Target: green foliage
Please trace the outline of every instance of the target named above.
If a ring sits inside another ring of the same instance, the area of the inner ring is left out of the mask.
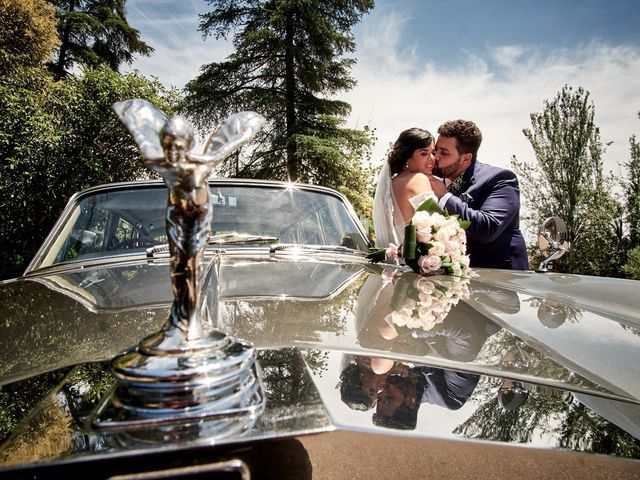
[[[353,87],[356,82],[348,73],[355,60],[343,56],[356,50],[350,30],[373,5],[373,0],[306,0],[246,1],[208,0],[214,10],[203,15],[200,30],[206,35],[222,38],[234,31],[233,42],[236,50],[225,62],[205,64],[200,75],[188,84],[184,107],[199,128],[209,131],[231,114],[241,110],[253,110],[263,114],[270,123],[258,136],[251,151],[242,158],[238,156],[231,157],[221,168],[221,174],[242,177],[300,181],[333,187],[347,195],[361,213],[366,214],[371,209],[361,162],[368,157],[373,131],[344,128],[343,124],[350,111],[348,104],[336,98],[337,94]]]
[[[96,184],[129,180],[146,176],[138,151],[131,137],[110,108],[113,102],[131,98],[145,98],[171,113],[170,102],[176,102],[172,92],[166,92],[159,83],[146,80],[134,74],[121,76],[106,68],[87,70],[80,76],[69,77],[65,82],[55,82],[44,68],[26,69],[18,74],[0,79],[0,116],[3,120],[0,136],[0,210],[3,216],[0,226],[0,241],[3,246],[0,262],[0,279],[21,273],[73,193]]]
[[[603,148],[594,119],[595,108],[589,100],[589,93],[582,88],[576,90],[566,85],[553,100],[544,102],[543,113],[531,113],[532,128],[522,131],[533,147],[536,158],[536,162],[523,162],[512,158],[512,168],[519,175],[522,195],[529,208],[524,210],[523,219],[531,228],[536,229],[544,219],[552,215],[558,215],[566,222],[572,246],[571,251],[555,263],[556,270],[586,274],[608,276],[616,275],[619,268],[612,261],[612,252],[619,250],[615,233],[615,221],[619,207],[611,194],[614,178],[603,175]]]
[[[640,247],[635,247],[627,252],[627,260],[623,268],[623,271],[626,276],[631,279],[640,280]]]
[[[55,10],[43,0],[0,0],[0,75],[5,75],[11,72],[14,68],[22,66],[36,66],[49,59],[53,49],[59,44],[56,28]]]
[[[637,142],[635,134],[630,139],[630,160],[623,164],[626,171],[626,176],[622,179],[622,183],[624,190],[625,219],[629,229],[629,240],[631,248],[640,247],[640,143]]]
[[[56,78],[64,78],[74,66],[96,67],[104,65],[116,72],[122,63],[132,63],[134,53],[147,56],[154,50],[140,38],[139,31],[128,24],[125,15],[126,0],[48,0],[57,8],[58,26],[58,34],[62,41],[55,60],[51,63],[50,67]]]

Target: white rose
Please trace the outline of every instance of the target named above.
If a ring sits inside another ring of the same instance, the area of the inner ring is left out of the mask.
[[[453,238],[446,241],[445,244],[445,252],[452,255],[455,253],[459,253],[460,249],[460,244],[456,239],[454,236]]]
[[[439,241],[434,241],[436,242],[431,242],[432,246],[428,251],[428,255],[440,256],[444,255],[445,251],[445,245],[444,243]]]
[[[424,211],[418,211],[420,212],[416,212],[412,218],[413,224],[417,227],[422,226],[424,227],[425,225],[431,227],[432,223],[431,219],[431,215],[428,212]]]
[[[437,229],[441,229],[445,224],[447,220],[444,216],[438,213],[432,213],[430,217],[431,224]]]
[[[412,321],[410,316],[409,316],[397,311],[393,311],[390,315],[391,315],[391,319],[393,323],[399,326],[405,326]]]
[[[432,230],[431,226],[427,224],[423,223],[416,225],[416,239],[418,242],[427,243],[431,241],[432,237]]]

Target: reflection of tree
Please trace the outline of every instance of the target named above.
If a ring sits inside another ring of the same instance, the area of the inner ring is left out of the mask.
[[[634,458],[640,458],[640,441],[615,425],[594,414],[590,409],[578,402],[577,404],[572,405],[559,430],[562,436],[560,443],[562,447],[580,450],[588,450],[598,453],[615,455]]]
[[[295,341],[319,341],[321,333],[329,332],[339,335],[344,332],[349,315],[355,308],[358,290],[363,280],[357,279],[337,295],[329,299],[305,300],[284,298],[280,300],[262,300],[255,298],[249,301],[241,300],[225,300],[222,307],[223,319],[221,328],[242,338],[249,338],[258,346],[287,345]]]
[[[306,363],[309,368],[314,374],[318,375],[326,371],[328,367],[328,359],[329,355],[327,351],[316,350],[310,349],[305,352],[304,357]]]
[[[300,355],[296,350],[289,349],[261,351],[259,355],[259,363],[262,369],[265,393],[271,406],[275,407],[284,405],[301,404],[311,395],[318,395],[315,387],[307,373],[305,363]]]
[[[631,326],[623,324],[621,324],[622,328],[625,330],[629,331],[635,335],[638,336],[640,336],[640,330]]]
[[[280,422],[288,422],[290,418],[299,418],[302,411],[306,417],[311,417],[314,413],[314,407],[322,404],[319,394],[305,366],[305,362],[298,351],[293,349],[259,351],[258,361],[263,373],[263,388],[267,401],[267,405],[264,414],[259,417],[255,425],[259,430],[268,431],[276,431]]]
[[[60,380],[63,372],[55,372],[10,385],[10,389],[15,392],[17,386],[22,385],[26,387],[17,397],[16,406],[27,412],[33,411],[36,415],[21,429],[16,431],[16,435],[10,440],[3,452],[3,460],[10,463],[15,461],[24,462],[44,459],[72,451],[98,451],[110,448],[109,437],[88,432],[82,426],[99,401],[110,389],[114,382],[108,363],[80,365],[71,371],[57,392],[51,390]],[[33,405],[27,403],[41,400],[48,391],[52,391],[52,395],[46,398],[41,409],[33,410]],[[8,389],[3,389],[3,395]]]
[[[66,407],[77,425],[83,425],[104,395],[110,391],[114,383],[114,379],[111,374],[109,363],[94,363],[80,365],[71,372],[61,391],[61,395],[64,395]],[[94,435],[81,429],[73,435],[73,446],[78,450],[100,451],[111,446],[105,442],[105,437]]]
[[[17,437],[13,437],[11,444],[6,445],[0,455],[0,464],[6,466],[33,462],[55,456],[60,452],[65,451],[71,443],[72,419],[67,412],[60,409],[57,403],[50,397],[48,402],[43,405],[39,415],[29,423]]]
[[[0,445],[4,441],[16,425],[33,407],[41,398],[57,384],[61,381],[64,375],[69,369],[67,368],[48,373],[40,376],[3,386],[0,390]]]
[[[167,317],[167,307],[149,308],[132,311],[91,311],[78,300],[63,291],[57,291],[34,281],[24,280],[4,285],[2,289],[3,301],[0,307],[0,315],[3,319],[0,329],[0,336],[3,340],[3,348],[0,352],[0,373],[5,381],[13,377],[30,376],[74,364],[108,358],[133,345],[140,339],[158,330]],[[118,292],[112,291],[112,296],[117,298]]]
[[[553,360],[548,356],[548,352],[541,351],[525,342],[504,329],[488,339],[483,350],[477,360],[492,364],[498,362],[502,371],[529,375],[541,378],[552,378],[576,386],[599,389],[597,385]],[[507,361],[509,351],[518,351],[518,359],[514,362]]]
[[[475,439],[511,442],[530,443],[536,435],[552,434],[559,437],[557,446],[577,450],[583,450],[635,458],[640,458],[640,441],[609,422],[578,402],[567,403],[565,392],[550,387],[529,385],[530,394],[526,402],[514,411],[505,411],[498,403],[496,393],[499,385],[499,381],[482,381],[476,391],[475,399],[481,402],[479,408],[463,423],[454,429],[454,433]]]
[[[498,404],[496,393],[498,389],[498,383],[492,382],[482,388],[484,401],[471,417],[455,429],[454,433],[463,435],[469,438],[489,440],[528,443],[532,440],[535,431],[546,427],[556,408],[553,403],[534,395],[530,395],[527,401],[519,408],[513,411],[505,411]]]

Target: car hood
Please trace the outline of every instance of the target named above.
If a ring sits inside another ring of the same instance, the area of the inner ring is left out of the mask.
[[[540,432],[518,428],[504,438],[483,422],[498,421],[495,389],[504,378],[528,385],[536,398],[553,398],[554,409],[545,425],[557,425],[573,411],[565,399],[573,397],[601,422],[613,422],[632,447],[628,456],[638,458],[640,375],[636,367],[640,350],[638,282],[561,274],[475,269],[469,279],[450,276],[424,277],[394,266],[364,263],[361,258],[325,255],[224,255],[214,279],[203,273],[204,304],[211,326],[255,344],[267,396],[267,411],[241,438],[261,438],[337,429],[372,431],[371,411],[356,411],[340,396],[344,367],[360,358],[381,358],[418,368],[432,384],[445,371],[457,376],[459,386],[470,380],[473,396],[451,409],[452,395],[423,408],[425,417],[439,416],[435,409],[447,406],[449,414],[437,422],[419,422],[414,435],[475,438],[556,447],[564,441],[571,448],[598,451],[552,427]],[[168,263],[163,259],[56,268],[0,284],[1,333],[0,380],[4,393],[12,392],[12,403],[31,415],[21,414],[25,420],[4,432],[6,442],[0,451],[7,466],[22,461],[58,460],[74,456],[128,450],[134,440],[112,443],[99,433],[82,446],[74,438],[82,428],[78,427],[113,383],[109,368],[110,359],[161,328],[167,320],[172,299]],[[48,427],[48,435],[62,435],[66,440],[58,450],[16,460],[16,451],[38,431],[35,424],[45,418],[59,426],[59,431]],[[206,432],[199,431],[189,442],[206,438]],[[224,442],[239,441],[239,435],[231,435]],[[608,303],[603,300],[602,290],[607,288]],[[475,417],[486,412],[482,423]]]

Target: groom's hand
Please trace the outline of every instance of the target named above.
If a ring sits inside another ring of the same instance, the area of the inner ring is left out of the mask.
[[[441,198],[446,192],[447,194],[447,189],[445,186],[444,181],[438,178],[431,176],[429,176],[430,183],[433,191],[435,195],[439,198]]]

